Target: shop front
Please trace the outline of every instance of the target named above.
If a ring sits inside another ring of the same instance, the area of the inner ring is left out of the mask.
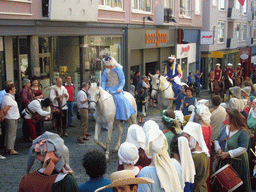
[[[196,43],[191,43],[189,44],[177,44],[177,49],[176,54],[177,60],[176,62],[180,65],[183,72],[182,78],[181,80],[185,83],[188,76],[189,72],[191,72],[194,74],[195,74],[196,62]]]
[[[128,74],[126,77],[126,82],[130,82],[130,78],[136,71],[140,71],[142,75],[148,75],[149,73],[154,74],[156,70],[160,70],[161,75],[164,73],[164,69],[168,61],[168,56],[176,53],[175,46],[174,29],[168,29],[160,28],[162,29],[154,28],[147,29],[143,28],[143,29],[128,28],[127,33],[127,43],[128,47],[127,52],[127,65],[125,69]],[[128,84],[126,84],[128,89]]]

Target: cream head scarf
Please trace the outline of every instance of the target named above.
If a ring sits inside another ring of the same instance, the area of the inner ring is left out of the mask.
[[[236,98],[241,99],[241,88],[237,86],[233,87],[230,87],[229,89],[230,91]]]
[[[125,143],[122,143],[118,151],[119,163],[121,164],[126,163],[124,164],[134,165],[136,164],[139,158],[139,153],[137,148],[134,144],[127,142],[123,142]]]
[[[198,101],[195,108],[199,105],[201,105],[202,104],[206,106],[207,102],[209,105],[209,101],[205,99],[202,99]],[[189,122],[194,122],[195,113],[195,109],[193,112],[192,110],[192,113],[190,117]]]
[[[47,175],[51,175],[54,169],[58,171],[59,172],[67,173],[71,173],[73,172],[71,168],[69,166],[69,153],[68,148],[64,145],[64,141],[63,139],[59,137],[59,135],[46,131],[45,133],[34,140],[33,141],[32,146],[29,151],[29,156],[27,170],[28,174],[36,158],[42,162],[43,162],[43,166],[45,166],[45,170],[42,172]]]
[[[202,104],[200,105],[198,105],[195,109],[196,114],[201,117],[205,124],[210,125],[210,122],[211,114],[209,110],[209,108]]]
[[[182,192],[183,190],[183,185],[182,187],[179,178],[179,176],[174,165],[174,164],[170,158],[167,151],[168,146],[166,138],[162,131],[156,128],[156,129],[152,128],[147,132],[146,139],[146,149],[145,151],[147,156],[152,159],[156,168],[157,175],[160,181],[161,187],[167,192]]]
[[[143,128],[145,134],[147,137],[147,134],[150,129],[159,130],[160,130],[159,127],[159,126],[156,122],[152,120],[149,120],[145,122]]]
[[[144,150],[145,148],[146,136],[141,126],[140,126],[136,124],[132,124],[128,129],[127,133],[126,142],[128,142],[133,144],[138,148],[136,149],[142,148]]]
[[[187,138],[180,136],[178,139],[178,148],[181,164],[183,174],[184,178],[184,182],[194,183],[194,178],[196,174],[195,169],[194,162],[192,157],[191,150],[190,150]]]
[[[175,120],[176,120],[182,125],[184,122],[184,116],[182,112],[178,110],[176,110],[174,111],[175,115]]]
[[[198,142],[198,143],[201,148],[203,153],[205,153],[209,158],[210,156],[208,152],[208,149],[204,140],[204,139],[201,126],[200,124],[192,122],[188,122],[185,127],[184,126],[183,132],[188,134],[189,136],[190,134],[190,140],[189,145],[192,150],[195,146],[196,142]]]
[[[250,97],[251,89],[251,87],[249,86],[247,86],[241,89],[241,91],[245,93],[248,97]]]

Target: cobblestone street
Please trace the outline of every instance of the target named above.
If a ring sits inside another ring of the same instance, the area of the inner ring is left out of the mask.
[[[15,147],[15,148],[19,153],[19,155],[14,155],[12,156],[5,154],[3,149],[0,150],[0,154],[6,156],[6,160],[0,160],[0,171],[1,172],[0,179],[0,192],[9,191],[17,191],[19,186],[20,180],[26,173],[28,153],[31,143],[25,142],[22,140],[22,136],[21,123],[19,125]],[[88,181],[89,178],[86,174],[84,169],[82,165],[82,160],[83,156],[88,149],[98,149],[102,150],[99,146],[95,144],[93,140],[94,132],[94,128],[95,122],[92,116],[89,120],[89,125],[88,132],[92,135],[89,140],[84,144],[80,144],[77,142],[77,138],[79,126],[79,122],[75,117],[74,122],[75,127],[69,127],[68,130],[69,137],[63,137],[66,145],[69,149],[70,159],[70,165],[73,170],[75,174],[74,175],[78,185]],[[160,108],[150,107],[147,112],[147,116],[145,120],[151,119],[156,121],[159,125],[162,130],[163,127],[160,116]],[[109,178],[111,173],[117,170],[117,153],[111,153],[106,172],[105,177]],[[114,148],[117,140],[118,134],[117,128],[114,128],[112,135],[111,148],[111,152]],[[122,143],[126,137],[127,129],[129,125],[128,123],[123,123],[123,130]],[[102,130],[100,136],[100,140],[103,141],[107,136],[107,131]],[[40,163],[36,160],[33,167],[32,166],[31,171],[40,168]],[[56,131],[51,130],[51,122],[45,122],[45,126],[47,130],[55,132]],[[202,93],[202,98],[208,98],[208,92]]]

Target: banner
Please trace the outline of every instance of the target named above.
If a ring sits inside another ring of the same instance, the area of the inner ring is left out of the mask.
[[[205,44],[212,45],[214,44],[214,32],[212,31],[201,31],[201,33],[200,40],[201,44]]]

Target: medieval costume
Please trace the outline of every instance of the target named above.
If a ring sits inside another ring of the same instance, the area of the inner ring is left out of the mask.
[[[116,62],[114,58],[107,56],[103,61],[106,66],[111,66],[115,68],[109,69],[110,68],[105,69],[102,76],[101,87],[105,90],[109,91],[112,95],[114,99],[116,108],[116,115],[115,119],[120,120],[126,120],[130,118],[130,116],[136,113],[135,109],[134,109],[130,103],[127,98],[124,97],[123,89],[125,84],[125,78],[124,73],[122,69],[122,66]],[[119,90],[121,93],[116,92]]]
[[[241,98],[241,88],[237,86],[229,88],[230,92],[234,95],[235,98],[231,98],[229,102],[230,108],[234,108],[238,110],[240,113],[243,110],[245,106],[244,102]]]

